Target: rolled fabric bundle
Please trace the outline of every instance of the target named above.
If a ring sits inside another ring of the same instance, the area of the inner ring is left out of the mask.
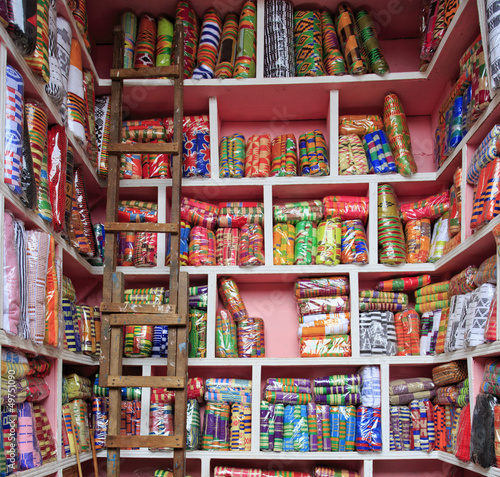
[[[18,195],[23,194],[23,188],[21,182],[21,177],[23,165],[23,126],[24,122],[23,118],[24,114],[24,80],[20,73],[10,65],[6,65],[6,105],[5,134],[4,157],[4,181],[13,192]],[[26,130],[25,135],[30,134]]]
[[[456,434],[456,443],[455,456],[464,462],[470,461],[471,455],[471,428],[470,407],[470,403],[462,409],[459,417]]]
[[[251,406],[246,404],[233,403],[231,407],[230,444],[230,450],[235,451],[251,451]]]
[[[471,301],[467,309],[465,328],[465,346],[477,346],[485,342],[484,337],[490,306],[496,294],[496,286],[489,283],[484,283],[472,293]]]
[[[265,390],[265,397],[266,401],[272,404],[280,403],[286,405],[300,405],[307,404],[312,402],[312,394],[308,393],[287,392],[279,391],[275,391]]]
[[[459,144],[463,137],[462,132],[462,126],[463,104],[463,96],[457,96],[454,101],[451,109],[451,120],[450,137],[448,142],[450,149],[455,147]]]
[[[137,17],[133,11],[126,11],[122,13],[121,23],[124,34],[124,55],[123,68],[134,68],[134,55],[136,43],[137,35],[138,21]]]
[[[360,313],[359,319],[360,321],[360,351],[361,355],[383,355],[394,356],[397,352],[397,341],[394,320],[394,314],[390,311],[371,311]]]
[[[299,338],[304,337],[326,337],[331,335],[348,334],[350,330],[350,322],[349,317],[328,315],[328,318],[319,318],[316,320],[299,324],[298,335]]]
[[[313,337],[303,338],[300,339],[300,357],[344,357],[351,356],[351,343],[349,335],[335,335],[322,338]]]
[[[434,404],[441,405],[451,405],[456,403],[458,396],[458,391],[456,386],[447,386],[436,389],[436,396],[433,401]]]
[[[250,317],[238,321],[237,325],[237,338],[238,356],[241,358],[265,357],[264,322],[262,318]]]
[[[142,177],[143,179],[152,178],[171,178],[171,173],[170,154],[142,154],[141,159]],[[163,143],[166,141],[159,140],[155,140],[150,143]]]
[[[354,220],[342,221],[341,255],[341,261],[343,264],[352,263],[366,264],[369,260],[368,253],[368,247],[365,229],[361,220]]]
[[[353,406],[330,406],[330,426],[332,435],[331,442],[332,451],[336,452],[339,451],[355,451],[356,419],[356,408]]]
[[[470,225],[472,229],[477,229],[481,227],[492,220],[500,211],[497,205],[500,189],[498,185],[500,177],[500,158],[494,160],[481,170],[477,187],[475,191],[473,207],[471,221]]]
[[[238,37],[238,16],[234,13],[228,13],[224,20],[217,64],[215,71],[215,78],[232,78],[233,76],[236,57]]]
[[[390,69],[382,53],[373,21],[369,12],[365,10],[358,10],[356,13],[356,21],[358,26],[360,39],[367,58],[370,70],[375,74],[382,75],[390,71]]]
[[[32,2],[24,4],[17,5],[17,8],[13,8],[10,1],[3,7],[6,11],[1,17],[6,23],[2,22],[7,29],[16,46],[23,56],[27,56],[32,55],[35,49],[37,40],[37,25],[32,20],[37,15],[37,6],[36,2]]]
[[[108,149],[110,134],[110,96],[104,96],[96,98],[95,109],[96,139],[98,170],[99,177],[107,178],[108,168]]]
[[[294,39],[293,32],[293,6],[291,2],[284,0],[267,0],[265,4],[264,62],[264,77],[295,77]]]
[[[198,401],[194,399],[187,400],[186,428],[186,448],[190,450],[196,450],[199,448],[200,444],[201,419]]]
[[[426,263],[428,259],[430,252],[431,228],[431,224],[430,219],[421,219],[417,220],[410,220],[405,225],[406,247],[406,263]]]
[[[359,304],[359,310],[364,312],[374,310],[380,310],[385,311],[398,312],[406,309],[408,305],[400,303],[382,302],[363,302]]]
[[[213,78],[217,60],[217,55],[222,32],[222,21],[217,12],[214,8],[209,8],[204,14],[197,56],[197,66],[193,72],[193,79],[209,79]]]
[[[446,190],[445,192],[431,196],[413,203],[403,204],[399,206],[401,219],[406,223],[411,220],[417,220],[425,218],[432,220],[434,220],[438,218],[448,211],[450,206],[450,199],[449,190]]]
[[[478,270],[476,266],[470,265],[458,274],[453,276],[449,282],[448,293],[450,298],[454,295],[464,294],[468,292],[473,291],[476,287],[474,281],[477,271]]]
[[[194,10],[189,1],[187,0],[177,2],[176,15],[176,20],[180,19],[183,25],[184,31],[184,78],[187,79],[191,77],[196,64],[197,52],[199,38],[199,32],[198,19]]]
[[[265,264],[264,249],[264,236],[262,227],[258,224],[245,224],[241,230],[239,254],[239,266],[257,266]]]
[[[225,358],[238,357],[237,339],[236,332],[236,326],[230,313],[224,309],[219,309],[216,318],[216,357]]]
[[[323,198],[324,214],[325,220],[334,217],[339,217],[341,221],[358,219],[365,223],[368,217],[369,205],[369,201],[368,197],[336,196],[327,196]]]
[[[295,290],[295,298],[301,298],[328,297],[332,295],[340,295],[349,293],[349,281],[348,277],[340,276],[334,276],[330,277],[304,278],[297,279],[294,286]]]
[[[363,366],[358,370],[361,377],[361,402],[363,406],[370,407],[380,407],[381,403],[381,374],[379,366]]]
[[[408,295],[403,293],[395,292],[387,292],[368,290],[361,290],[359,297],[360,302],[373,303],[380,303],[389,302],[400,303],[406,305],[408,304]]]
[[[372,408],[361,406],[356,409],[356,449],[358,452],[379,451],[382,449],[381,410],[380,408]]]
[[[218,208],[214,205],[193,199],[183,197],[181,200],[181,219],[189,223],[194,226],[204,226],[213,231],[217,223]]]
[[[25,379],[27,379],[28,385],[26,391],[26,401],[31,402],[36,402],[41,401],[48,397],[50,393],[50,389],[48,385],[44,379],[40,377],[29,376]]]
[[[294,12],[294,30],[295,54],[296,76],[322,76],[326,74],[323,62],[323,48],[322,39],[321,16],[320,11],[305,11],[299,10]]]
[[[412,291],[418,288],[424,287],[431,283],[431,276],[427,274],[415,277],[404,277],[392,279],[384,281],[380,281],[376,287],[377,290],[384,291]]]
[[[333,406],[358,406],[361,402],[361,397],[359,393],[346,393],[344,394],[320,394],[315,396],[315,402],[318,404],[327,404]]]
[[[59,106],[62,102],[63,98],[63,88],[61,72],[57,56],[57,9],[55,0],[49,0],[48,21],[49,26],[48,33],[48,45],[49,79],[45,87],[47,93],[55,105]]]
[[[282,204],[273,206],[274,222],[277,223],[296,224],[301,221],[308,221],[319,222],[323,217],[323,203],[319,200],[309,200],[305,201]]]
[[[291,405],[289,406],[285,406],[284,414],[283,451],[288,452],[294,451],[305,452],[310,452],[307,419],[307,405]]]
[[[155,140],[165,140],[166,133],[163,119],[154,118],[156,119],[136,120],[128,120],[122,122],[122,139],[141,143],[146,142],[151,142]]]
[[[181,219],[180,242],[180,265],[189,265],[189,243],[191,228],[189,224]],[[167,247],[165,264],[168,265],[170,264],[170,234],[167,240]]]
[[[320,451],[324,450],[327,451],[331,451],[332,446],[331,439],[330,406],[325,405],[316,405],[317,424],[318,434],[318,450]]]
[[[397,356],[420,355],[420,343],[419,336],[420,320],[418,314],[413,309],[408,309],[395,315],[395,325],[398,349]]]
[[[294,255],[295,257],[295,265],[310,265],[316,263],[317,245],[317,228],[315,223],[310,221],[299,221],[296,226],[295,249]]]
[[[149,431],[149,435],[159,435],[168,436],[174,434],[173,410],[173,406],[169,404],[165,404],[151,403],[149,412],[150,418]],[[166,450],[166,448],[154,448],[150,451],[161,450]]]
[[[390,381],[389,386],[389,392],[390,396],[401,395],[406,394],[433,390],[435,388],[435,384],[431,378],[421,377],[411,378],[399,379]]]
[[[205,310],[201,310],[190,308],[189,315],[190,326],[189,333],[189,350],[188,357],[193,358],[202,358],[206,357],[207,339],[207,313]]]
[[[274,265],[294,265],[295,231],[295,226],[287,223],[278,223],[273,228],[273,261]]]
[[[73,134],[78,142],[86,149],[85,119],[86,117],[83,81],[82,58],[81,48],[78,40],[73,38],[71,44],[70,66],[68,80],[68,97],[67,101],[68,115],[68,125],[69,129]]]
[[[449,300],[440,300],[438,301],[430,302],[415,304],[415,310],[420,314],[421,314],[437,310],[440,310],[449,306]]]
[[[157,325],[154,327],[152,347],[152,352],[151,357],[161,357],[163,358],[168,357],[168,325]]]
[[[361,75],[368,72],[366,60],[360,40],[358,27],[353,13],[350,7],[346,4],[340,4],[337,9],[336,22],[336,27],[338,36],[343,54],[346,61],[347,69],[349,74],[357,75]]]
[[[83,228],[84,233],[90,245],[91,249],[92,257],[96,257],[97,245],[94,231],[91,219],[86,190],[83,178],[83,174],[81,166],[77,166],[74,171],[75,182],[74,184],[75,194],[78,210]]]
[[[485,341],[489,342],[496,341],[496,328],[497,306],[497,301],[496,297],[494,297],[489,310],[484,336]]]
[[[447,441],[446,434],[446,407],[439,405],[434,405],[433,412],[434,416],[435,430],[435,444],[434,449],[440,451],[446,452]]]
[[[135,236],[134,244],[133,261],[134,266],[139,267],[151,267],[157,265],[157,234],[149,232],[138,232]]]
[[[126,326],[124,330],[124,356],[129,357],[149,357],[151,356],[153,336],[153,326]]]
[[[307,410],[307,424],[309,439],[309,448],[311,452],[318,452],[318,425],[317,420],[316,405],[313,403],[309,403],[306,408]]]
[[[248,319],[248,313],[241,297],[237,284],[231,277],[230,277],[220,279],[219,284],[219,293],[225,308],[231,313],[233,320],[237,323],[244,319]]]
[[[59,343],[59,301],[60,299],[56,260],[56,250],[54,237],[50,236],[47,273],[46,282],[45,315],[45,326],[44,345],[57,346]]]
[[[63,126],[55,125],[48,131],[48,179],[50,202],[52,213],[52,227],[55,232],[61,232],[65,218],[66,194],[66,168],[67,146],[66,130]]]
[[[410,404],[413,400],[423,400],[425,399],[430,400],[434,398],[437,392],[434,389],[432,390],[413,392],[407,393],[390,396],[390,404],[398,406]]]
[[[435,224],[432,236],[430,253],[429,262],[433,263],[440,259],[444,254],[444,248],[449,240],[448,228],[449,218],[449,214],[446,213],[442,216],[441,216]]]
[[[452,237],[460,232],[461,224],[461,211],[462,207],[461,198],[462,195],[461,190],[462,174],[462,170],[459,166],[455,172],[453,176],[453,184],[450,189],[450,210],[448,226],[448,233],[450,237]]]
[[[274,390],[294,392],[301,392],[310,393],[311,389],[311,380],[307,378],[268,378],[266,381],[266,390]]]
[[[316,264],[335,265],[341,264],[341,258],[342,225],[338,218],[332,218],[320,222],[317,233],[317,241],[318,243],[316,259]]]
[[[369,170],[379,174],[393,173],[397,172],[397,168],[391,150],[389,143],[389,140],[384,130],[378,130],[373,132],[368,133],[363,136],[363,145],[368,160]]]
[[[4,259],[3,274],[3,279],[5,294],[3,306],[2,328],[9,334],[23,336],[24,333],[22,329],[26,316],[24,316],[26,311],[24,304],[25,296],[25,290],[21,289],[21,281],[25,281],[25,265],[23,268],[23,263],[25,260],[26,251],[24,243],[24,237],[25,231],[21,224],[16,225],[16,220],[12,213],[4,211],[4,240],[3,255]],[[23,237],[18,236],[23,233]],[[20,304],[23,300],[23,306]]]
[[[496,261],[496,255],[493,255],[482,262],[474,278],[474,284],[479,287],[485,283],[489,283],[496,284],[497,280],[496,279],[497,272]]]
[[[359,136],[355,134],[349,134],[351,135],[339,136],[339,175],[347,175],[368,174],[368,164],[363,144]]]
[[[88,70],[84,70],[83,73],[84,98],[85,104],[85,128],[87,148],[86,151],[89,159],[93,167],[97,168],[97,149],[95,137],[95,85],[93,73]]]
[[[253,135],[249,137],[246,145],[245,166],[245,177],[269,177],[270,172],[271,150],[271,140],[269,134],[263,135]]]
[[[246,158],[246,148],[244,136],[236,133],[231,136],[223,137],[220,144],[220,154],[219,152],[220,159],[219,170],[220,168],[219,177],[228,177],[239,178],[244,176],[244,166]]]
[[[256,72],[256,37],[257,15],[257,10],[256,5],[253,0],[246,0],[243,6],[240,16],[238,30],[238,40],[236,46],[237,47],[233,78],[255,78]]]
[[[118,249],[117,266],[133,266],[134,245],[135,241],[135,232],[119,232],[117,242],[118,240]]]
[[[170,19],[165,16],[160,15],[157,19],[156,55],[155,65],[158,67],[169,66],[171,62],[174,32],[174,25]]]
[[[36,13],[33,12],[35,18],[28,17],[25,19],[35,25],[36,31],[36,41],[33,53],[26,56],[25,57],[26,62],[33,72],[44,83],[48,83],[50,79],[49,50],[49,20],[50,0],[36,0]],[[15,7],[20,8],[16,4]]]
[[[42,404],[34,404],[33,407],[35,423],[36,436],[38,440],[43,464],[57,460],[57,453],[55,441],[51,426],[50,425],[45,408]]]
[[[497,140],[500,133],[500,127],[496,124],[483,140],[473,155],[470,162],[467,172],[467,182],[475,186],[478,182],[481,170],[500,155],[500,151],[496,147]]]
[[[42,465],[42,458],[40,448],[35,429],[35,422],[33,404],[28,402],[26,402],[18,405],[18,418],[17,439],[19,466],[20,471],[36,468]]]
[[[70,66],[70,58],[72,33],[70,24],[66,19],[58,15],[56,19],[57,35],[57,43],[56,52],[61,79],[61,90],[60,113],[64,125],[67,121],[67,103],[68,81]]]
[[[360,477],[360,474],[357,472],[349,470],[341,470],[320,466],[315,466],[313,471],[314,477]]]
[[[446,292],[440,292],[442,293],[430,294],[432,295],[427,295],[416,297],[416,303],[419,304],[431,302],[435,301],[446,300],[448,299],[448,293]]]
[[[343,314],[348,317],[348,313],[344,313],[349,311],[349,296],[335,296],[333,297],[323,297],[301,298],[297,298],[297,305],[300,313],[299,322],[305,322],[306,317],[322,313],[332,314]]]
[[[271,141],[271,159],[272,157],[271,171],[270,175],[279,177],[290,176],[297,176],[297,148],[296,139],[294,134],[287,134],[278,136]]]
[[[343,55],[340,49],[340,45],[338,40],[334,22],[329,11],[325,10],[320,11],[321,19],[323,49],[323,60],[326,73],[329,75],[341,76],[347,74],[346,67]]]
[[[79,400],[86,400],[90,398],[92,390],[92,385],[90,379],[73,373],[69,375],[65,376],[65,390],[67,394],[68,401]]]
[[[384,126],[382,118],[378,115],[345,115],[339,117],[339,135],[344,135],[355,134],[359,136],[363,136],[372,133],[383,130]]]
[[[319,320],[327,321],[334,320],[338,320],[342,321],[346,320],[350,320],[350,313],[343,311],[337,311],[339,312],[308,314],[299,316],[299,327],[304,324],[309,324],[308,326],[312,326],[311,324]],[[338,299],[338,308],[348,309],[348,297],[339,296],[341,297],[333,297],[334,299]],[[343,304],[347,302],[347,306]],[[333,334],[339,334],[338,332]]]
[[[378,187],[378,226],[379,248],[379,261],[384,264],[395,265],[401,263],[405,263],[405,242],[402,225],[397,213],[398,205],[397,197],[391,185],[387,184],[380,184]]]
[[[439,324],[438,332],[436,340],[435,353],[440,354],[445,352],[445,344],[448,325],[449,319],[450,308],[448,307],[441,310],[441,318]]]
[[[410,448],[413,450],[420,450],[429,452],[433,450],[435,438],[433,408],[429,400],[425,399],[417,399],[419,400],[414,400],[409,404],[412,422]]]
[[[238,258],[238,252],[240,245],[240,230],[237,228],[219,228],[216,232],[216,264],[220,266],[238,266],[239,263]]]
[[[391,147],[396,165],[399,173],[406,176],[416,173],[418,169],[412,154],[411,145],[411,139],[405,114],[403,108],[397,95],[393,93],[386,95],[384,102],[384,126],[389,138]]]
[[[299,158],[300,174],[301,176],[314,175],[324,176],[329,174],[329,161],[328,150],[325,138],[323,134],[320,130],[315,130],[299,135]]]

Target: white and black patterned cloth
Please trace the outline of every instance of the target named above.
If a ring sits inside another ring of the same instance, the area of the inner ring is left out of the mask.
[[[359,321],[360,323],[360,355],[386,355],[391,356],[396,355],[397,349],[397,344],[394,320],[394,314],[389,311],[372,311],[368,312],[360,313]]]
[[[486,13],[488,29],[489,60],[492,80],[494,88],[496,89],[500,87],[500,2],[493,0],[486,0]]]
[[[57,23],[57,13],[56,4],[57,0],[50,0],[49,11],[49,27],[48,48],[49,58],[50,78],[49,83],[45,84],[45,89],[52,102],[58,106],[61,105],[63,98],[63,88],[61,71],[58,60]]]
[[[68,82],[70,63],[70,58],[72,34],[71,27],[68,21],[62,17],[57,17],[57,57],[61,79],[62,95],[60,113],[64,124],[67,124],[67,96]]]
[[[18,328],[18,335],[25,339],[29,339],[29,327],[27,311],[27,287],[26,264],[26,234],[24,224],[21,220],[15,220],[14,224],[15,240],[17,252],[17,256],[19,271],[20,304],[20,320]]]
[[[294,35],[293,14],[293,7],[290,2],[283,0],[266,0],[265,9],[265,22],[264,63],[264,77],[295,77]]]
[[[491,304],[492,301],[496,293],[496,286],[489,283],[484,283],[472,293],[472,298],[467,310],[466,319],[465,342],[465,347],[475,347],[485,342],[484,334]]]

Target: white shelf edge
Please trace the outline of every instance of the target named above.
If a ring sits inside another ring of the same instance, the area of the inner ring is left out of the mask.
[[[39,467],[23,471],[19,471],[12,474],[11,473],[11,477],[44,477],[52,474],[60,470],[76,465],[76,456],[66,457],[56,461],[45,464]],[[81,453],[80,456],[80,461],[84,462],[92,459],[92,453]]]

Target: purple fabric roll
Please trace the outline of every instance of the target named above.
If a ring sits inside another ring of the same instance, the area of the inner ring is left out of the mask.
[[[284,429],[283,431],[284,421],[284,414],[278,415],[277,416],[274,412],[275,426],[274,439],[283,439]]]
[[[345,394],[336,394],[320,395],[316,395],[315,400],[317,404],[327,404],[335,406],[344,406],[351,405],[356,406],[361,404],[361,395],[358,393],[349,393]]]
[[[347,374],[345,375],[328,376],[314,379],[314,386],[317,387],[329,386],[344,385],[361,385],[361,376],[358,374]]]
[[[314,395],[337,394],[345,394],[353,392],[359,392],[359,386],[357,385],[352,386],[346,385],[340,385],[338,386],[331,386],[321,387],[321,392],[318,392],[319,388],[314,388]]]
[[[269,379],[265,389],[267,391],[282,391],[284,387],[285,388],[291,388],[292,386],[287,385],[283,385],[282,383],[277,382],[269,383]],[[293,391],[299,393],[306,393],[310,394],[311,390],[310,386],[294,385],[293,384]],[[291,389],[288,390],[291,391]]]
[[[320,418],[320,422],[326,422],[330,427],[330,405],[320,405],[316,407],[317,414]],[[331,452],[331,434],[322,433],[323,443],[323,451],[327,452]]]
[[[312,423],[316,421],[317,423],[316,409],[316,405],[313,403],[309,403],[307,406],[308,423],[309,439],[309,449],[312,453],[318,451],[318,432],[314,433],[311,432]]]
[[[307,392],[310,392],[311,385],[311,381],[310,379],[302,378],[293,378],[288,381],[291,381],[291,385],[301,386],[309,388]],[[279,378],[268,378],[267,381],[267,386],[278,384],[280,385],[287,384],[289,383],[282,383]]]

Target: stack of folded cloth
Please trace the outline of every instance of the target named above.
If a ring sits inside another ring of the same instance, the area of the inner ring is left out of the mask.
[[[300,357],[322,357],[351,356],[350,325],[349,300],[349,282],[348,277],[334,277],[309,278],[299,279],[295,282],[295,296],[297,301],[299,313],[299,326],[298,335],[300,339]]]
[[[446,281],[428,285],[415,291],[415,300],[416,298],[415,310],[420,314],[449,307],[449,299],[448,295],[449,281]]]
[[[201,450],[220,450],[249,451],[251,447],[251,402],[252,384],[251,380],[223,378],[210,378],[205,381],[205,396],[206,404],[201,443]]]
[[[420,355],[433,355],[436,353],[436,349],[439,331],[442,315],[444,310],[441,309],[423,313],[420,320]]]
[[[400,292],[391,292],[367,290],[361,290],[359,297],[359,311],[364,312],[374,310],[397,312],[406,310],[408,303],[408,295]]]
[[[420,338],[419,334],[420,326],[420,319],[418,313],[414,310],[409,308],[404,311],[395,314],[394,317],[397,342],[397,356],[405,356],[420,355]]]
[[[389,386],[390,404],[394,406],[400,406],[409,404],[412,400],[425,399],[433,399],[435,396],[435,385],[432,379],[423,377],[421,378],[414,378],[400,379],[391,381]]]
[[[391,356],[396,355],[397,349],[397,342],[394,315],[392,311],[382,311],[375,310],[367,312],[361,312],[359,317],[360,331],[360,355],[386,355]]]

